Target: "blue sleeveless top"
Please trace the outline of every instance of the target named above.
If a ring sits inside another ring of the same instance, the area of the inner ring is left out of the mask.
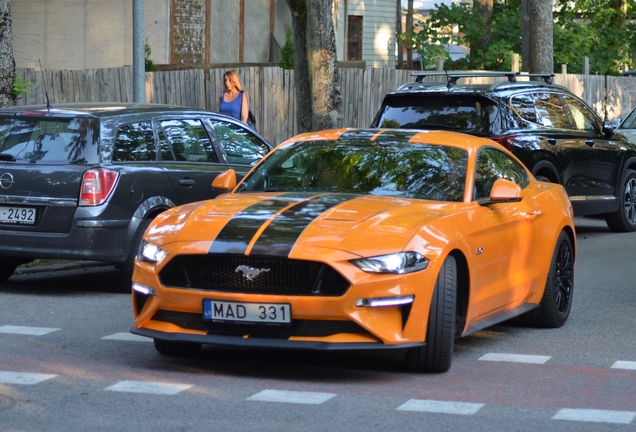
[[[224,98],[222,93],[220,100],[219,111],[224,114],[228,115],[237,119],[241,121],[241,116],[242,100],[243,92],[239,92],[238,96],[234,100],[230,102],[225,102]]]

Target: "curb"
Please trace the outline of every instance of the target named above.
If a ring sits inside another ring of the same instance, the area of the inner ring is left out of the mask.
[[[80,268],[84,268],[102,266],[112,266],[114,264],[100,261],[76,261],[78,262],[73,262],[61,264],[47,265],[40,266],[34,267],[19,267],[15,270],[14,274],[27,274],[44,272],[57,271],[68,270]]]

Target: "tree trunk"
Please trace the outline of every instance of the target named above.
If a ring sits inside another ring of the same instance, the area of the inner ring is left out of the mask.
[[[473,12],[474,16],[479,17],[479,23],[483,28],[485,32],[480,37],[470,41],[470,56],[472,60],[478,57],[480,51],[485,52],[492,39],[492,32],[491,28],[493,11],[493,0],[473,0]]]
[[[397,69],[403,69],[403,65],[404,63],[403,59],[404,45],[401,40],[402,30],[402,13],[401,0],[396,0],[397,8],[396,15],[397,13],[396,22],[396,31],[397,53]]]
[[[409,35],[413,33],[413,17],[414,13],[413,8],[413,0],[408,0],[408,6],[406,20],[406,31]],[[405,42],[405,46],[407,54],[407,69],[413,70],[413,45],[412,38],[409,36]]]
[[[294,77],[296,108],[296,125],[298,133],[310,131],[312,126],[312,118],[311,89],[309,67],[307,52],[307,5],[306,0],[287,0],[291,12],[292,20],[292,28],[294,45]]]
[[[529,60],[528,71],[531,73],[554,73],[553,38],[553,21],[552,0],[528,0],[529,4],[529,25],[528,29],[529,43]]]
[[[15,105],[15,97],[13,93],[13,78],[15,71],[15,64],[12,45],[13,40],[12,33],[12,21],[10,7],[10,0],[0,0],[0,107],[7,107]]]
[[[339,71],[337,67],[336,44],[332,10],[333,0],[309,0],[307,4],[307,50],[309,63],[313,113],[312,120],[312,130],[318,130],[342,127],[342,106],[341,83]]]
[[[521,0],[521,47],[521,60],[522,64],[521,71],[525,72],[529,72],[530,58],[530,38],[529,34],[530,22],[530,0]]]

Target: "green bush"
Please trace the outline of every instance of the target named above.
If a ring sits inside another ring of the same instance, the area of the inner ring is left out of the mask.
[[[279,66],[284,69],[293,70],[294,68],[294,50],[293,46],[292,33],[290,29],[288,29],[286,35],[286,40],[285,44],[281,49],[281,59],[279,63]]]

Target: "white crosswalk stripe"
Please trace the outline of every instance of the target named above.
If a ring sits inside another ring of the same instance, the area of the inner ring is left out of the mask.
[[[486,404],[478,403],[456,402],[450,401],[424,400],[412,399],[396,409],[406,411],[414,411],[434,413],[454,414],[465,415],[471,415],[476,413]]]
[[[248,400],[255,401],[280,402],[285,403],[308,404],[320,404],[336,396],[336,394],[330,393],[315,392],[293,391],[269,390],[265,390],[246,399]]]
[[[58,375],[51,374],[27,373],[23,372],[0,371],[0,383],[18,385],[31,385],[36,384],[49,379],[56,377]]]
[[[624,424],[630,424],[636,417],[636,412],[626,411],[599,410],[589,409],[562,409],[551,419],[558,420],[564,420],[588,422]]]
[[[550,356],[528,355],[515,354],[495,353],[488,353],[478,359],[481,361],[512,362],[519,363],[543,364],[552,358]]]
[[[40,336],[44,335],[60,330],[59,328],[47,328],[37,327],[15,326],[6,325],[4,326],[0,326],[0,333],[8,334],[29,335],[36,336]]]
[[[121,333],[117,333],[107,336],[103,337],[100,339],[111,340],[129,341],[140,342],[153,342],[152,338],[136,335],[129,333],[119,332]]]
[[[610,368],[615,369],[636,370],[636,361],[616,361]]]
[[[186,384],[165,383],[159,382],[148,382],[127,380],[129,381],[122,381],[105,389],[105,390],[110,391],[122,392],[141,393],[152,394],[173,395],[192,387],[192,385]]]

